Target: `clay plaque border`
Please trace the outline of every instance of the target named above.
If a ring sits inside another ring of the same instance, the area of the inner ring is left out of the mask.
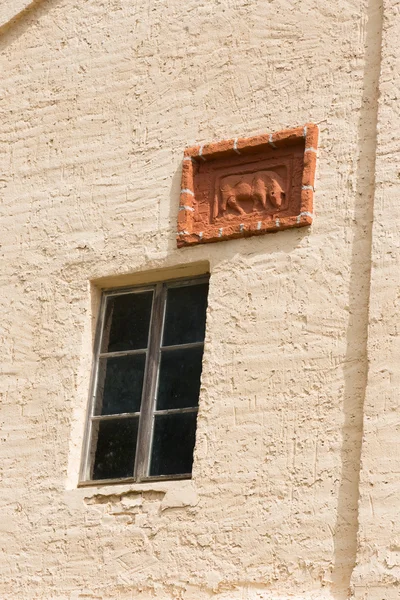
[[[311,226],[313,218],[313,200],[318,138],[318,126],[310,123],[302,127],[246,138],[238,138],[187,148],[184,152],[178,221],[177,243],[178,247],[259,235],[295,227]]]

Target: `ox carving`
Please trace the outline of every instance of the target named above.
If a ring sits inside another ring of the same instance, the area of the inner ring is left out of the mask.
[[[261,171],[254,173],[249,173],[225,176],[219,179],[217,184],[216,195],[214,203],[214,218],[221,217],[226,213],[228,208],[241,215],[247,214],[242,205],[251,206],[251,212],[255,212],[258,209],[265,210],[269,209],[274,212],[279,211],[286,208],[286,189],[284,179],[273,171]]]
[[[318,127],[310,122],[305,125],[273,133],[263,133],[254,137],[229,139],[186,148],[183,156],[181,186],[178,216],[177,245],[180,247],[261,235],[311,225],[313,218],[313,199],[318,140]]]

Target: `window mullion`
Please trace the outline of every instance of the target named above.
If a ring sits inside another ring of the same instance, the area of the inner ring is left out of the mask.
[[[146,373],[144,384],[145,393],[142,401],[136,462],[135,469],[135,476],[138,481],[147,476],[149,466],[152,436],[153,418],[157,389],[157,385],[160,357],[160,351],[166,299],[166,288],[161,283],[156,286],[153,303],[153,310],[150,329],[149,344]]]

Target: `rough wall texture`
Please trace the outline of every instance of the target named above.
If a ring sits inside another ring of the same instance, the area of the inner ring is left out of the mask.
[[[23,11],[27,10],[35,5],[39,0],[19,0],[2,0],[0,7],[0,27],[7,26],[12,26],[15,22],[14,20],[20,16]]]
[[[187,600],[320,599],[345,600],[356,555],[359,458],[367,361],[366,347],[371,218],[377,76],[375,22],[380,28],[379,0],[345,0],[253,1],[103,0],[42,0],[1,31],[0,60],[2,71],[0,169],[1,199],[0,279],[1,298],[0,589],[0,598]],[[159,277],[153,269],[177,273],[183,265],[191,272],[211,270],[209,309],[193,481],[78,490],[77,483],[90,373],[94,321],[100,286]],[[313,228],[177,250],[175,239],[183,148],[189,145],[291,127],[312,121],[321,125]],[[393,287],[388,309],[394,318],[398,288]],[[388,399],[388,427],[394,428],[394,408]],[[397,256],[385,257],[389,277]],[[382,273],[376,285],[386,290]]]
[[[400,186],[398,128],[400,113],[398,98],[400,81],[398,39],[400,24],[400,4],[392,0],[385,0],[383,4],[383,30],[378,127],[372,256],[370,313],[368,342],[369,370],[365,409],[360,493],[359,530],[359,548],[356,568],[353,579],[357,600],[394,600],[400,597],[400,544],[399,505],[400,441],[399,418],[400,357],[399,328],[400,294],[399,281],[400,256],[399,235],[399,200]]]

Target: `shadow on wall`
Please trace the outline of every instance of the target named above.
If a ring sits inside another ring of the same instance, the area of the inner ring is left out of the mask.
[[[367,351],[372,235],[373,209],[375,182],[375,168],[378,104],[383,16],[383,8],[380,0],[369,0],[367,11],[367,25],[366,29],[363,92],[358,128],[359,151],[355,194],[354,223],[349,294],[349,318],[347,332],[347,348],[344,366],[344,378],[345,384],[343,409],[344,417],[341,454],[342,474],[339,490],[337,517],[334,535],[334,553],[335,559],[332,577],[333,588],[332,592],[337,600],[345,600],[348,596],[357,556],[359,483],[360,479],[362,437],[363,431],[363,413],[368,373],[368,356]]]
[[[37,17],[47,12],[54,3],[54,0],[2,0],[0,7],[0,41],[9,41],[4,39],[12,29],[13,33],[12,40],[22,34],[31,24],[31,18],[35,12]]]

